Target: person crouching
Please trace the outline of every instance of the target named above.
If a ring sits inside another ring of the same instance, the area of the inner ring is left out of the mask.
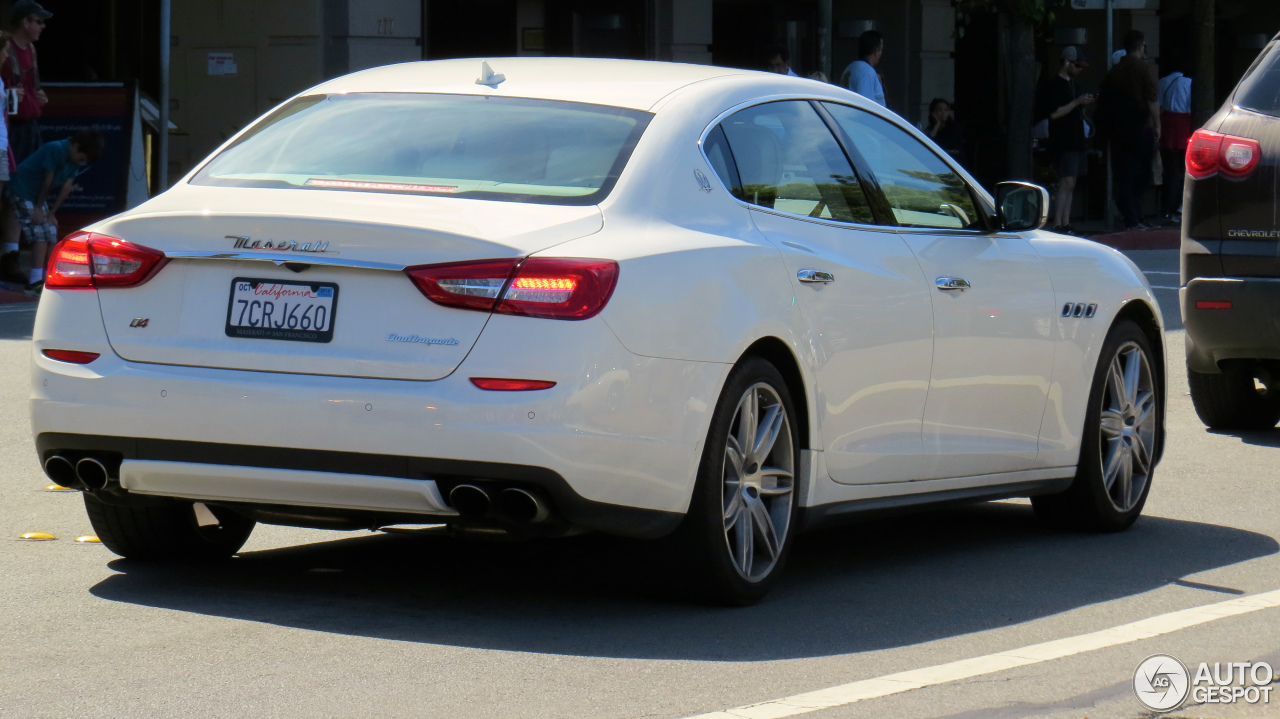
[[[86,129],[67,139],[46,143],[18,165],[15,173],[5,189],[24,236],[32,248],[32,265],[28,279],[28,289],[42,289],[46,261],[50,247],[58,238],[57,212],[74,188],[74,180],[85,165],[97,160],[104,147],[104,141],[97,129]],[[50,205],[49,197],[56,187],[58,194]]]

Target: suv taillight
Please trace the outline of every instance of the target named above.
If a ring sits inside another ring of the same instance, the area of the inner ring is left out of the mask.
[[[1260,146],[1257,140],[1222,134],[1202,129],[1193,134],[1188,145],[1186,156],[1187,173],[1194,179],[1206,179],[1220,172],[1225,176],[1237,179],[1244,178],[1251,174],[1260,162],[1261,157]]]
[[[452,263],[407,268],[406,273],[424,295],[439,305],[543,318],[578,320],[592,318],[603,309],[615,288],[619,269],[617,263],[607,260],[568,258],[511,259]]]
[[[151,278],[168,260],[162,252],[116,238],[87,232],[79,232],[68,236],[56,244],[49,259],[44,286],[49,289],[118,287],[130,287],[139,285]]]

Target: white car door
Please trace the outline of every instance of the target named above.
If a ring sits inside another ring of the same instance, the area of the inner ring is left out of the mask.
[[[754,105],[729,117],[709,135],[704,146],[714,167],[734,194],[749,204],[756,227],[781,250],[805,319],[816,370],[816,400],[826,465],[832,479],[848,484],[918,479],[922,468],[921,424],[927,392],[931,356],[932,310],[928,287],[908,244],[891,228],[875,227],[869,204],[852,166],[814,106],[801,100]]]
[[[826,107],[854,147],[899,225],[899,233],[914,253],[932,290],[934,325],[933,363],[922,434],[926,456],[921,478],[959,477],[1030,469],[1036,466],[1038,439],[1052,373],[1054,348],[1050,333],[1057,304],[1046,266],[1027,240],[1015,234],[987,232],[973,192],[963,178],[926,145],[889,120],[853,107],[829,103]]]

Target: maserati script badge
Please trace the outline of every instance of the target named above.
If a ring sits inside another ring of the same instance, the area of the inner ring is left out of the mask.
[[[224,238],[234,240],[234,249],[259,250],[290,252],[337,254],[336,250],[332,252],[327,250],[328,241],[300,244],[295,241],[290,241],[254,240],[247,236],[237,236],[229,235]]]

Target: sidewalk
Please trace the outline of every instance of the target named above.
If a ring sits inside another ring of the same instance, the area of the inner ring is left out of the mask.
[[[1155,229],[1143,231],[1118,231],[1106,232],[1102,221],[1076,223],[1076,230],[1080,235],[1092,240],[1119,250],[1163,250],[1180,248],[1181,229],[1179,225],[1165,225]]]
[[[0,282],[0,305],[38,302],[40,296],[34,293],[28,294],[22,286],[6,282]]]

